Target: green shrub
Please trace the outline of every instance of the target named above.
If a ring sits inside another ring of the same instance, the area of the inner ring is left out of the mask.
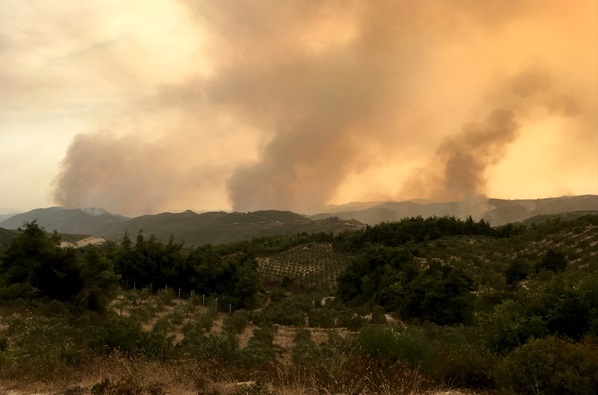
[[[182,324],[184,320],[185,306],[180,305],[182,306],[178,306],[170,313],[167,316],[170,321],[171,325],[180,325]]]
[[[401,317],[408,319],[416,318],[423,322],[428,321],[442,325],[448,325],[471,322],[472,318],[474,296],[471,292],[473,288],[473,280],[460,269],[435,263],[426,270],[422,272],[411,282],[405,288],[405,297],[400,306]]]
[[[90,346],[97,350],[104,350],[108,352],[115,349],[125,353],[133,353],[139,350],[139,345],[144,334],[139,323],[124,317],[119,317],[104,322],[102,326],[98,327],[95,336],[90,342]]]
[[[562,272],[566,270],[567,266],[567,260],[564,254],[560,252],[553,249],[549,249],[546,253],[542,260],[536,265],[536,271],[538,272],[543,269],[547,271],[551,271],[555,273]]]
[[[524,306],[511,300],[507,300],[493,308],[492,314],[483,315],[478,318],[481,330],[485,337],[487,345],[492,351],[502,354],[504,354],[527,342],[531,338],[536,338],[543,337],[546,333],[546,324],[541,317],[534,315],[529,315],[525,310]]]
[[[140,324],[128,318],[122,317],[117,317],[105,321],[99,326],[95,328],[94,333],[90,335],[89,347],[99,352],[108,353],[116,349],[128,355],[142,355],[148,357],[163,358],[169,355],[173,352],[173,346],[171,340],[163,335],[162,333],[154,332],[147,333],[142,330]]]
[[[223,325],[223,329],[228,332],[235,334],[240,334],[247,326],[249,322],[249,314],[246,310],[242,309],[236,311],[225,319]]]
[[[374,306],[372,310],[372,314],[371,321],[372,324],[386,324],[387,322],[384,309],[380,306]]]
[[[285,290],[280,288],[274,288],[270,293],[270,299],[272,303],[275,303],[280,301],[286,297],[287,295]]]
[[[257,328],[254,332],[252,337],[249,340],[246,348],[242,350],[243,360],[249,366],[262,364],[268,361],[273,361],[276,357],[277,353],[276,348],[273,343],[274,337],[274,328]]]
[[[174,296],[175,298],[175,293],[173,288],[164,288],[166,289],[161,289],[156,293],[156,297],[161,304],[164,305],[170,306],[174,304],[173,302]]]
[[[86,334],[84,330],[70,325],[61,316],[44,320],[30,320],[25,317],[14,316],[5,321],[8,327],[5,333],[7,337],[3,346],[5,350],[0,353],[0,363],[3,369],[10,366],[16,375],[20,372],[35,377],[42,377],[65,366],[78,366],[86,356],[85,338]]]
[[[299,329],[294,339],[295,345],[291,351],[292,361],[296,364],[309,364],[314,362],[314,358],[318,356],[318,348],[314,341],[311,338],[311,334],[308,330],[304,329]]]
[[[499,363],[494,375],[501,389],[522,394],[596,394],[598,387],[598,349],[596,345],[584,344],[573,344],[550,336],[545,338],[532,340],[508,355]]]
[[[414,328],[398,329],[386,326],[368,325],[362,329],[358,337],[357,341],[361,349],[372,358],[381,360],[406,362],[413,368],[419,368],[426,372],[433,372],[437,360],[436,349],[432,341],[427,338],[423,330],[419,328]]]
[[[330,310],[322,309],[311,309],[308,313],[308,322],[310,327],[331,328],[335,326],[334,312]]]
[[[207,341],[207,332],[204,326],[197,321],[191,321],[181,326],[181,331],[184,336],[182,340],[178,345],[178,347],[185,355],[194,356],[201,354],[205,346],[205,342]]]
[[[439,354],[442,355],[443,362],[438,364],[436,375],[442,380],[447,383],[458,387],[477,388],[493,388],[495,384],[492,374],[496,359],[495,355],[487,350],[482,349],[470,344],[461,344],[459,345],[451,345],[447,347],[443,347]]]
[[[209,332],[213,325],[214,318],[210,312],[206,312],[198,315],[195,318],[195,320],[184,324],[182,329],[184,334],[189,331],[193,331],[198,332],[201,327],[201,332]]]
[[[153,332],[165,335],[170,331],[171,331],[173,327],[172,325],[167,318],[168,317],[161,317],[161,318],[157,320],[152,329]]]
[[[434,354],[439,355],[441,360],[436,364],[435,369],[431,374],[434,379],[442,381],[451,386],[466,388],[494,388],[495,384],[491,374],[498,357],[485,346],[479,328],[466,326],[450,327],[444,327],[431,324],[427,324],[423,328],[428,339],[432,339],[434,346]]]
[[[506,282],[509,285],[525,279],[526,279],[530,272],[530,266],[523,258],[518,258],[509,263],[505,272]]]
[[[366,321],[363,317],[350,311],[340,313],[337,324],[338,327],[344,327],[352,331],[358,331],[362,329]]]

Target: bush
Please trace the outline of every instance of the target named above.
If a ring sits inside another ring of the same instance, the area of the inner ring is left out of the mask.
[[[401,317],[407,319],[417,318],[422,321],[428,321],[442,325],[449,325],[469,322],[472,318],[472,311],[474,298],[472,294],[473,280],[459,269],[432,263],[431,267],[420,274],[416,279],[407,285],[405,292],[406,296],[400,308]]]
[[[539,317],[535,315],[531,315],[526,312],[524,306],[511,300],[507,300],[502,303],[494,307],[492,313],[485,315],[479,317],[479,323],[487,345],[491,350],[500,354],[506,354],[527,341],[531,338],[538,338],[546,335],[546,323]]]
[[[335,322],[333,311],[324,309],[313,309],[308,312],[308,320],[309,326],[313,327],[328,328],[334,328]]]
[[[274,328],[257,328],[254,332],[252,337],[249,339],[247,347],[242,350],[243,360],[247,365],[252,366],[262,364],[269,361],[273,361],[276,357],[277,353],[275,345],[273,344],[274,336]]]
[[[186,337],[181,344],[183,352],[193,357],[206,359],[217,359],[224,362],[237,362],[239,359],[239,349],[237,339],[232,335],[224,333],[217,334],[212,334],[198,338],[185,343]]]
[[[532,340],[511,353],[500,362],[495,372],[495,378],[501,389],[523,394],[596,394],[598,387],[598,348],[594,345],[572,344],[554,337],[550,336],[545,338]]]
[[[240,309],[236,311],[225,319],[223,325],[223,329],[227,332],[235,334],[240,334],[246,328],[249,323],[249,314],[247,310]]]
[[[293,364],[294,363],[298,365],[303,364],[309,365],[309,364],[314,362],[314,358],[318,357],[319,351],[317,346],[313,340],[311,339],[311,335],[309,331],[305,329],[299,329],[294,340],[295,344],[291,352]]]
[[[567,264],[567,260],[564,254],[553,249],[549,249],[541,261],[537,264],[536,271],[543,269],[547,271],[551,271],[556,273],[565,271]]]
[[[140,324],[125,317],[117,317],[103,322],[102,325],[96,328],[96,333],[92,337],[89,343],[89,347],[98,351],[108,353],[115,349],[128,355],[143,355],[149,357],[163,358],[171,354],[173,350],[171,341],[162,334],[157,332],[153,332],[147,333],[142,330]]]
[[[512,261],[507,267],[505,274],[507,284],[510,285],[517,282],[525,279],[528,277],[530,270],[530,266],[524,259],[519,258]]]
[[[362,329],[366,321],[363,317],[350,311],[340,314],[337,324],[337,326],[341,327],[345,327],[352,331],[358,331]]]
[[[370,357],[381,360],[390,361],[399,361],[406,362],[413,368],[419,368],[428,373],[433,371],[437,360],[434,346],[421,329],[417,328],[412,328],[399,330],[386,326],[370,325],[363,328],[358,337],[358,343],[362,350],[367,353]]]
[[[372,310],[372,314],[371,321],[372,324],[385,324],[388,322],[387,321],[384,310],[381,306],[375,306]]]
[[[460,344],[442,348],[443,363],[439,365],[438,377],[445,382],[459,387],[478,388],[491,388],[495,386],[491,373],[495,363],[496,357],[488,351],[476,347],[470,344]]]

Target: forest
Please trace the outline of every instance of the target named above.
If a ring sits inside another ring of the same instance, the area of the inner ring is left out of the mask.
[[[0,383],[19,390],[35,389],[58,394],[272,394],[317,393],[388,394],[427,393],[456,389],[465,393],[592,394],[598,389],[598,214],[587,214],[568,218],[552,217],[525,225],[521,223],[493,227],[487,221],[449,217],[415,217],[340,233],[278,235],[219,245],[188,246],[171,238],[166,244],[140,230],[136,236],[80,248],[60,247],[61,234],[47,232],[34,221],[24,224],[15,236],[4,238],[0,248]]]

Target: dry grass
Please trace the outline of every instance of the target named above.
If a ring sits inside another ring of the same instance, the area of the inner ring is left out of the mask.
[[[50,377],[42,382],[0,381],[0,395],[16,395],[35,394],[44,395],[65,394],[68,389],[79,388],[86,394],[90,394],[93,386],[107,379],[110,383],[140,390],[130,395],[152,394],[151,388],[158,389],[164,394],[188,395],[209,394],[231,395],[244,393],[243,389],[247,388],[247,393],[268,393],[266,392],[253,392],[256,388],[255,383],[261,383],[260,387],[273,394],[287,395],[330,394],[449,394],[463,394],[459,392],[437,392],[433,390],[434,384],[416,371],[398,365],[384,371],[367,361],[340,359],[326,365],[303,367],[280,364],[265,366],[261,369],[251,372],[246,376],[217,363],[193,360],[161,362],[131,359],[115,353],[105,358],[100,358],[76,371],[65,372],[59,377]]]

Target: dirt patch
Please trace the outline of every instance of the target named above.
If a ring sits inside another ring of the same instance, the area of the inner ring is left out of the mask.
[[[85,239],[79,240],[75,242],[64,242],[64,241],[60,243],[60,247],[64,248],[71,247],[75,248],[79,248],[90,245],[95,245],[102,244],[106,242],[106,238],[87,237]]]

